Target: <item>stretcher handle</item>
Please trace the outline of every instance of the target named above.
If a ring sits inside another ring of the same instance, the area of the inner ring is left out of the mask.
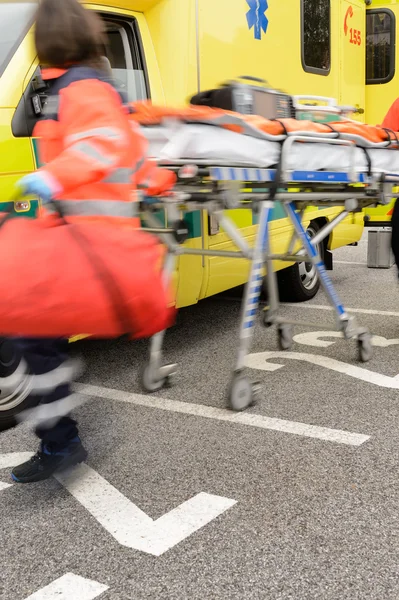
[[[332,109],[339,109],[339,107],[336,99],[329,97],[313,95],[294,95],[293,98],[295,108],[306,108],[306,107],[314,109],[315,107],[319,110],[323,109],[326,110],[327,108]],[[299,103],[302,100],[307,100],[317,102],[325,102],[327,105],[308,105]]]

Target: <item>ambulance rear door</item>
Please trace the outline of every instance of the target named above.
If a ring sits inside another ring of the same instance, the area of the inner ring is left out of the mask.
[[[364,0],[341,0],[340,7],[339,21],[340,49],[340,59],[339,76],[340,80],[339,89],[339,104],[353,106],[362,111],[358,116],[359,120],[364,121],[365,100],[365,59],[366,37],[366,17],[365,4]]]

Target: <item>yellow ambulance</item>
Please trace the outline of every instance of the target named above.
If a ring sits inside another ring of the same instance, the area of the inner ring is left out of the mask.
[[[107,0],[101,1],[87,0],[84,5],[100,14],[104,21],[108,43],[106,51],[116,82],[127,94],[131,101],[149,98],[155,103],[182,105],[195,93],[241,75],[248,75],[267,79],[272,86],[294,94],[309,94],[336,98],[339,104],[356,106],[369,122],[380,122],[399,89],[396,71],[396,19],[399,1],[363,0]],[[33,22],[36,3],[31,0],[0,0],[0,204],[10,203],[15,183],[20,177],[39,166],[35,141],[31,136],[34,125],[39,117],[46,92],[41,79],[33,42]],[[202,299],[244,283],[248,275],[247,262],[221,258],[187,256],[180,259],[177,271],[179,307],[190,305]],[[286,267],[279,275],[284,298],[291,300],[305,300],[314,296],[319,286],[316,274],[309,264]],[[226,233],[214,227],[205,213],[188,214],[190,237],[186,244],[195,248],[230,250],[233,246]],[[322,248],[328,263],[334,248],[358,242],[363,232],[363,214],[348,217],[331,235]],[[288,246],[291,230],[280,208],[275,208],[272,245],[275,252],[283,252]],[[251,244],[256,230],[256,216],[249,210],[235,210],[230,213]],[[314,233],[336,214],[336,210],[308,210],[305,217],[310,233]],[[14,204],[16,214],[35,217],[38,201],[21,201]]]

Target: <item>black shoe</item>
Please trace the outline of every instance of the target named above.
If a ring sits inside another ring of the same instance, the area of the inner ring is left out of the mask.
[[[51,447],[42,445],[37,453],[28,461],[14,468],[11,475],[12,479],[18,483],[32,483],[48,479],[55,473],[76,465],[85,461],[87,457],[87,452],[83,446],[78,436],[65,449],[52,450]]]

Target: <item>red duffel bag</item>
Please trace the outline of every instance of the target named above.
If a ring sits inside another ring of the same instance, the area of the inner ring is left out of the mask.
[[[166,289],[162,277],[162,267],[165,251],[156,238],[142,231],[105,223],[67,223],[54,215],[33,220],[23,218],[6,220],[0,227],[0,335],[32,337],[67,337],[80,333],[100,338],[112,338],[127,334],[134,338],[149,337],[171,325],[174,317],[174,310],[171,291]]]

